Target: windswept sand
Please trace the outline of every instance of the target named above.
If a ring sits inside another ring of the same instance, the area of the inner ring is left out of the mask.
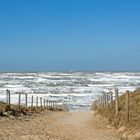
[[[11,119],[7,118],[0,118],[0,140],[119,140],[117,133],[114,129],[107,127],[107,123],[100,118],[94,115],[93,111],[87,112],[53,112],[45,111],[38,115],[24,118],[15,119],[15,118]]]

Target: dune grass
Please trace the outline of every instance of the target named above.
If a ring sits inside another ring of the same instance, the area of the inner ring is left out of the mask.
[[[0,102],[0,117],[8,117],[12,116],[19,117],[25,115],[32,115],[34,113],[40,113],[40,112],[45,110],[56,111],[68,111],[66,108],[57,106],[53,108],[51,107],[45,107],[47,108],[39,107],[30,107],[20,106],[20,109],[18,105],[12,105],[14,104],[10,105],[10,106],[3,102]]]
[[[130,94],[129,103],[129,123],[126,123],[125,114],[126,111],[125,106],[125,94],[124,94],[120,96],[119,97],[119,111],[117,116],[115,113],[115,104],[111,105],[110,103],[109,106],[111,106],[107,109],[102,110],[98,109],[95,105],[94,110],[95,110],[97,114],[99,114],[104,117],[106,117],[110,124],[114,126],[114,127],[119,129],[120,128],[124,126],[125,126],[125,132],[134,133],[138,130],[139,132],[140,128],[140,89],[139,89],[135,90],[136,91],[130,93],[129,96]]]

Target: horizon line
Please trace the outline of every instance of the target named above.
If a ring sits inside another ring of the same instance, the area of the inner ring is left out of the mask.
[[[53,71],[55,70],[46,71],[48,70],[41,70],[43,71],[39,70],[20,70],[16,71],[18,70],[14,70],[8,71],[10,70],[2,71],[0,69],[0,73],[46,73],[53,72],[51,73],[55,72],[62,73],[60,72],[65,73],[77,73],[75,72],[79,73],[77,72],[90,73],[99,73],[97,72],[101,73],[99,72],[104,73],[126,73],[124,72],[133,73],[139,73],[140,71],[140,70],[132,71],[134,70],[109,70],[111,71],[107,70],[60,70],[62,71],[58,70]]]

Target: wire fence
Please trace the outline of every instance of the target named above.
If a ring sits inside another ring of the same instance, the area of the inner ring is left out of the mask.
[[[92,109],[96,110],[107,117],[111,122],[113,119],[117,121],[117,118],[119,122],[121,120],[126,124],[128,124],[130,120],[130,116],[133,116],[133,111],[134,110],[130,109],[130,92],[128,90],[121,96],[120,97],[119,91],[116,87],[115,92],[104,92],[101,96],[100,95],[98,99],[94,101],[92,105]]]
[[[64,106],[61,105],[61,106],[57,104],[52,101],[51,101],[44,97],[36,96],[38,95],[33,95],[26,93],[20,93],[22,92],[16,93],[14,94],[10,92],[11,91],[7,89],[6,92],[5,102],[9,107],[10,109],[11,105],[17,105],[19,109],[22,107],[26,107],[26,108],[30,107],[39,108],[51,110],[64,110]]]

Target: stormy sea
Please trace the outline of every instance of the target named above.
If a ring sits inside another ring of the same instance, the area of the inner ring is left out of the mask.
[[[11,102],[13,103],[17,103],[18,99],[18,94],[16,94],[20,92],[23,93],[27,93],[31,97],[32,95],[40,97],[44,97],[53,102],[60,105],[64,105],[68,107],[70,111],[85,111],[89,110],[92,103],[96,98],[104,92],[108,92],[110,91],[114,92],[114,88],[118,88],[119,89],[119,93],[122,94],[127,90],[133,91],[134,90],[140,87],[140,74],[139,72],[135,73],[125,72],[38,72],[34,73],[0,73],[0,101],[5,101],[6,92],[6,88],[10,90],[13,98],[12,98]]]

